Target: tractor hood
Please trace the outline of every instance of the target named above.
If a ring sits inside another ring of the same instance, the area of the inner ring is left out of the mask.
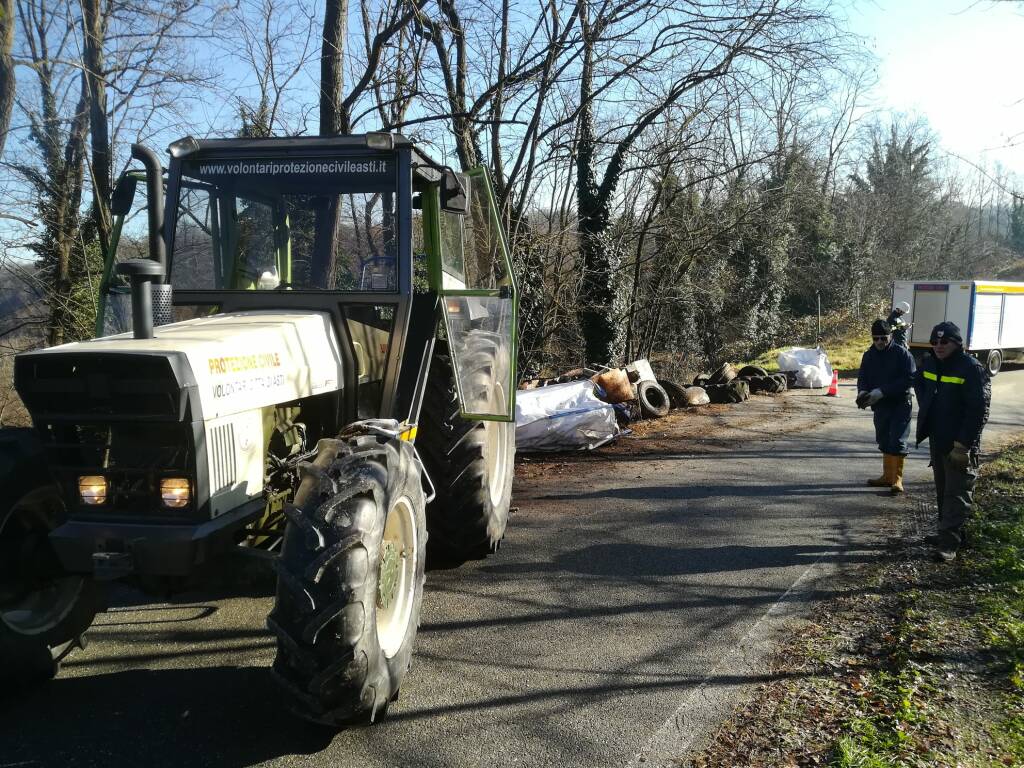
[[[95,378],[107,370],[118,380],[125,379],[125,363],[167,360],[182,390],[189,390],[202,406],[202,418],[208,420],[340,389],[343,365],[336,335],[327,312],[249,311],[235,314],[221,314],[155,327],[153,339],[134,339],[130,333],[64,345],[19,356],[17,385],[34,416],[31,394],[40,394],[36,379],[50,378],[45,373],[64,358],[84,363],[74,365],[62,375],[74,378],[79,370],[85,379],[71,389],[96,389]]]

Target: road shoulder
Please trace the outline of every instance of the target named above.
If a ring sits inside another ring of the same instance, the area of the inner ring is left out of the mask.
[[[1019,445],[986,466],[978,496],[978,514],[972,526],[974,544],[953,566],[933,563],[930,550],[919,544],[921,533],[929,530],[933,507],[908,499],[904,521],[885,558],[837,576],[835,596],[815,610],[810,620],[770,658],[765,681],[744,700],[706,743],[676,754],[676,764],[696,768],[723,765],[769,766],[1020,765],[1024,759],[1024,627],[1021,623],[1024,539],[1024,447]],[[920,499],[927,498],[927,486],[913,489]]]

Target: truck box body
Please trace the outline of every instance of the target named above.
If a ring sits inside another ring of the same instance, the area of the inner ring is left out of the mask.
[[[911,306],[908,321],[913,324],[908,341],[911,348],[928,349],[931,329],[940,322],[951,321],[961,328],[965,350],[978,354],[992,350],[1005,352],[1024,352],[1024,283],[977,280],[956,281],[897,281],[893,282],[892,305],[905,301]]]

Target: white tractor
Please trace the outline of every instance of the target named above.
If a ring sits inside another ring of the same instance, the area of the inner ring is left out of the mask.
[[[55,675],[61,659],[78,645],[101,604],[102,583],[120,578],[145,583],[200,580],[211,565],[250,557],[277,562],[276,599],[266,623],[278,640],[273,672],[299,716],[332,726],[379,718],[396,695],[411,661],[423,590],[428,534],[432,552],[459,561],[496,551],[506,529],[513,473],[517,293],[505,239],[485,171],[462,174],[432,160],[399,134],[375,133],[330,138],[183,140],[172,143],[167,174],[152,150],[132,147],[146,171],[122,175],[112,202],[120,245],[109,254],[101,287],[98,338],[17,356],[15,384],[33,419],[33,428],[0,434],[0,682],[25,683]],[[147,184],[148,258],[124,259],[130,244],[120,231],[142,177]]]

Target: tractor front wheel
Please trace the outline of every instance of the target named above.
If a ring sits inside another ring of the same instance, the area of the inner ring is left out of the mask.
[[[0,513],[0,690],[8,690],[49,680],[58,672],[60,662],[72,649],[83,645],[83,636],[101,606],[98,587],[90,577],[64,572],[49,543],[48,535],[61,517],[64,509],[56,486],[44,485],[32,489],[19,496],[10,508]]]
[[[400,440],[365,436],[347,440],[320,440],[317,459],[306,470],[293,504],[285,509],[288,518],[279,565],[275,606],[267,621],[277,638],[277,652],[272,672],[290,697],[293,711],[304,719],[333,727],[378,719],[396,696],[411,662],[423,594],[426,530],[420,471],[411,445]]]

